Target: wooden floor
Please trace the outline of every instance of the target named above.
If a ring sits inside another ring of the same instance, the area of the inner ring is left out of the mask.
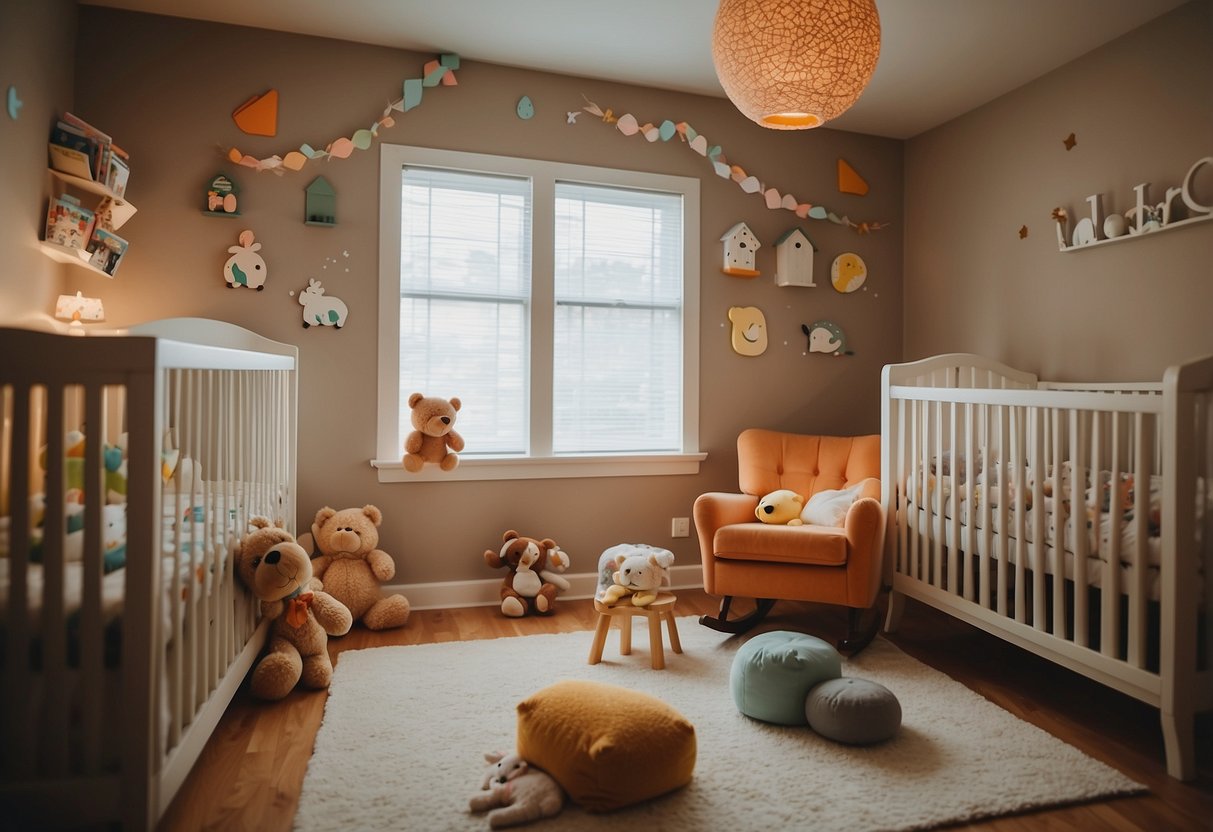
[[[999,705],[1145,784],[1149,794],[1026,814],[953,828],[1008,831],[1017,830],[1213,830],[1213,719],[1198,722],[1198,780],[1184,784],[1166,776],[1157,711],[914,602],[908,602],[900,631],[888,638],[910,654],[953,677]],[[323,713],[325,692],[295,692],[280,703],[255,702],[243,688],[236,696],[201,757],[159,825],[160,830],[290,830],[303,779]],[[506,619],[493,607],[415,612],[405,628],[377,634],[358,628],[343,638],[330,640],[330,652],[339,664],[341,650],[593,629],[592,601],[560,601],[556,615],[546,618]],[[762,629],[799,629],[833,641],[845,631],[845,612],[836,608],[780,601]],[[716,602],[701,591],[679,591],[678,615],[714,613]]]

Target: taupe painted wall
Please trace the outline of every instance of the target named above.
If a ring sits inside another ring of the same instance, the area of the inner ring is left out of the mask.
[[[735,435],[747,426],[830,433],[878,432],[878,380],[880,367],[901,353],[902,142],[823,129],[802,134],[767,131],[748,122],[724,100],[468,62],[458,74],[459,87],[427,89],[422,104],[382,135],[384,141],[694,176],[701,178],[701,448],[710,454],[699,476],[380,485],[369,463],[375,447],[378,149],[278,177],[226,165],[217,148],[234,144],[257,157],[284,153],[306,141],[317,147],[369,124],[432,56],[336,41],[86,7],[79,8],[76,92],[79,113],[114,135],[132,154],[130,197],[140,211],[123,230],[132,246],[113,284],[102,287],[109,319],[118,325],[164,316],[193,315],[225,319],[301,348],[299,516],[308,519],[322,504],[343,507],[374,503],[385,512],[381,546],[396,557],[401,583],[495,578],[480,559],[507,528],[556,539],[573,556],[573,572],[592,571],[603,548],[627,540],[670,546],[684,565],[699,561],[693,538],[670,540],[669,518],[690,515],[693,498],[703,491],[736,488]],[[890,221],[892,227],[867,236],[819,220],[803,222],[817,246],[818,289],[782,289],[774,286],[774,239],[797,220],[714,175],[705,161],[685,147],[629,139],[584,114],[575,126],[566,125],[565,111],[580,108],[583,93],[601,105],[648,120],[685,120],[770,185],[844,214]],[[255,230],[271,274],[264,292],[227,289],[220,275],[227,251],[243,228]],[[720,235],[740,219],[746,221],[765,244],[758,257],[762,277],[748,282],[720,274]],[[304,331],[294,297],[315,276],[351,308],[347,328]],[[760,358],[741,358],[731,351],[725,317],[730,305],[757,305],[767,313],[772,345]],[[281,92],[277,138],[245,137],[229,115],[245,99],[272,87]],[[241,187],[242,219],[211,219],[199,213],[205,185],[218,169],[233,172]],[[338,192],[338,226],[332,230],[303,226],[303,187],[322,172]],[[806,354],[800,324],[830,318],[843,326],[857,355],[845,359]],[[842,296],[827,285],[830,261],[846,249],[861,253],[870,268],[869,290]],[[866,197],[840,195],[836,188],[836,159],[844,156],[873,186]],[[528,122],[515,117],[515,104],[523,93],[534,99],[537,115]]]
[[[1213,222],[1069,253],[1059,253],[1051,210],[1060,205],[1081,218],[1088,210],[1087,196],[1102,193],[1104,211],[1125,212],[1135,205],[1134,185],[1151,182],[1150,198],[1161,202],[1168,186],[1178,185],[1196,160],[1213,154],[1213,4],[1196,0],[995,101],[907,142],[905,160],[905,359],[961,350],[986,354],[1017,367],[1060,380],[1159,379],[1168,365],[1213,351]],[[1204,204],[1213,203],[1213,165],[1203,167],[1195,185]],[[1073,131],[1077,145],[1067,152],[1062,140]],[[1021,240],[1017,229],[1027,224],[1030,236]]]
[[[14,85],[23,104],[15,121],[8,116],[5,103],[0,103],[0,230],[0,324],[21,320],[33,313],[51,313],[60,288],[64,268],[38,251],[38,244],[46,219],[46,140],[61,111],[72,109],[76,17],[74,0],[5,0],[0,6],[0,102],[6,102],[8,88]]]

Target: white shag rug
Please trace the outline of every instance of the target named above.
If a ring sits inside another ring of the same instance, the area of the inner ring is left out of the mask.
[[[638,806],[596,816],[568,803],[560,816],[530,825],[540,832],[651,828],[664,832],[917,829],[1145,790],[1140,784],[994,704],[879,638],[856,658],[843,663],[843,675],[870,679],[888,687],[902,703],[903,723],[894,739],[873,747],[838,745],[807,728],[766,725],[739,714],[730,695],[729,673],[733,656],[745,637],[731,639],[686,617],[677,620],[684,653],[676,656],[666,645],[666,669],[650,669],[645,623],[636,619],[632,656],[619,656],[617,631],[612,627],[602,664],[587,665],[593,632],[584,632],[346,651],[341,652],[295,820],[296,830],[488,830],[485,816],[470,814],[466,805],[483,778],[483,751],[512,749],[516,726],[515,704],[537,690],[562,679],[594,680],[653,694],[682,712],[696,727],[698,754],[693,780],[688,787]]]

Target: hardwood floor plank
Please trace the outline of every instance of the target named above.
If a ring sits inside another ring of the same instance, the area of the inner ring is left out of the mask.
[[[1168,830],[1206,832],[1213,830],[1213,723],[1203,715],[1198,725],[1198,779],[1185,784],[1166,776],[1158,711],[922,605],[908,602],[900,631],[887,637],[904,651],[956,679],[1002,707],[1145,784],[1151,793],[1041,811],[951,827],[986,832],[1115,830],[1121,832]],[[326,693],[296,691],[278,703],[259,702],[249,695],[242,687],[158,827],[163,832],[190,832],[213,829],[290,832],[306,769],[323,715]],[[507,619],[493,606],[414,612],[405,628],[378,633],[357,628],[343,638],[329,640],[330,653],[337,665],[344,650],[563,632],[590,631],[596,622],[591,600],[560,601],[554,616]],[[759,630],[799,629],[833,641],[846,632],[846,610],[819,605],[780,601]],[[701,591],[679,591],[677,616],[715,614],[719,602]]]

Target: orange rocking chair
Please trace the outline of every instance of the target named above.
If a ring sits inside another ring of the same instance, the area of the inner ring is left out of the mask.
[[[845,437],[801,435],[749,428],[738,437],[739,494],[714,492],[701,495],[694,504],[694,518],[700,544],[705,591],[722,598],[718,616],[702,616],[699,623],[723,632],[742,633],[753,627],[770,611],[776,600],[797,600],[849,606],[848,635],[837,644],[840,650],[854,655],[874,638],[879,621],[874,609],[881,586],[884,514],[880,501],[880,435]],[[860,485],[859,498],[849,507],[842,527],[770,525],[759,521],[754,513],[762,496],[786,488],[808,498],[819,491]],[[755,609],[743,617],[728,619],[733,597],[755,598]],[[871,611],[869,627],[860,628],[864,611]]]

